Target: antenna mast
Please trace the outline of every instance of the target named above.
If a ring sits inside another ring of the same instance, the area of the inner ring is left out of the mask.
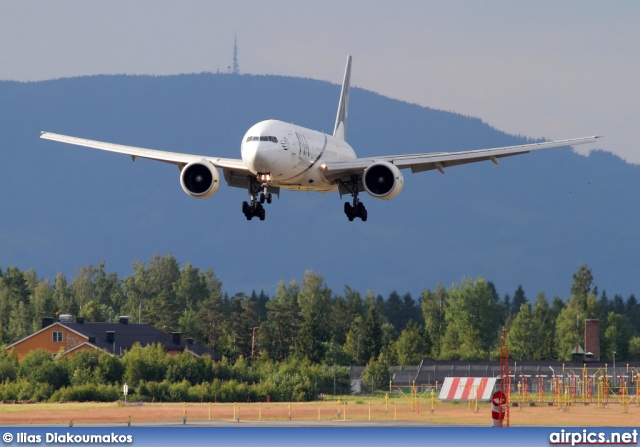
[[[238,55],[237,38],[235,34],[234,36],[234,50],[233,63],[233,67],[232,74],[237,75],[239,74]]]

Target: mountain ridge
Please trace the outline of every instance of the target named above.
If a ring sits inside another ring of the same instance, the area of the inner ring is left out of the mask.
[[[189,198],[180,190],[177,171],[174,166],[111,154],[38,140],[41,130],[130,145],[239,158],[240,139],[248,127],[264,119],[274,118],[326,132],[333,128],[340,86],[323,81],[280,76],[204,74],[167,76],[101,75],[24,83],[0,80],[0,149],[11,170],[0,178],[11,217],[0,225],[0,265],[34,269],[42,277],[53,277],[58,270],[73,278],[78,267],[106,260],[106,269],[126,277],[136,259],[145,262],[155,254],[173,253],[182,264],[189,262],[201,268],[213,268],[231,294],[255,289],[273,293],[279,280],[300,279],[307,268],[323,274],[328,285],[339,295],[345,283],[363,293],[369,288],[386,296],[391,290],[410,291],[416,299],[421,290],[479,275],[495,283],[500,294],[512,293],[521,282],[531,301],[537,292],[567,297],[573,274],[581,263],[588,263],[601,290],[626,295],[634,292],[633,266],[638,264],[638,243],[631,229],[640,213],[632,195],[638,188],[638,168],[607,152],[593,151],[586,157],[562,148],[500,160],[500,165],[481,163],[414,175],[404,170],[406,186],[398,198],[385,203],[362,194],[371,218],[366,223],[345,221],[338,195],[305,194],[285,191],[268,207],[266,222],[244,222],[239,208],[247,193],[235,188],[224,188],[203,202]],[[360,156],[473,149],[520,144],[533,140],[500,132],[478,118],[427,108],[354,87],[350,104],[348,140]]]

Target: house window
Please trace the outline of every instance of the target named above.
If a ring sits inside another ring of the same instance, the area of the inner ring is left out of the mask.
[[[51,334],[53,334],[53,342],[62,342],[63,340],[63,333],[60,331],[55,331]]]

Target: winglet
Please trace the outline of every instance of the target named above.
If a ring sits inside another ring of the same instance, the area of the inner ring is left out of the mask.
[[[348,117],[348,106],[349,100],[350,80],[351,64],[352,58],[349,54],[347,61],[341,93],[334,130],[333,136],[346,141],[346,133]]]

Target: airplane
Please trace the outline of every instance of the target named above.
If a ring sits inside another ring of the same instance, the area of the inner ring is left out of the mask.
[[[254,125],[245,133],[240,146],[241,160],[156,150],[91,140],[47,132],[41,132],[41,138],[76,145],[130,155],[133,161],[143,158],[176,164],[180,171],[180,183],[185,193],[194,198],[205,199],[216,193],[221,183],[219,169],[223,172],[224,179],[229,186],[247,189],[250,200],[242,202],[242,211],[248,221],[257,216],[261,220],[265,219],[264,203],[271,203],[274,194],[279,196],[280,189],[328,193],[338,191],[341,196],[350,195],[353,199],[344,203],[344,212],[350,222],[357,218],[366,221],[369,215],[358,194],[364,191],[376,199],[387,200],[395,198],[402,191],[404,184],[403,169],[410,169],[414,173],[437,169],[442,175],[448,167],[489,160],[498,165],[498,159],[544,149],[595,142],[601,136],[595,136],[497,148],[465,151],[409,154],[358,158],[354,150],[346,141],[352,57],[348,55],[333,134],[329,135],[299,126],[276,120],[265,120]]]

